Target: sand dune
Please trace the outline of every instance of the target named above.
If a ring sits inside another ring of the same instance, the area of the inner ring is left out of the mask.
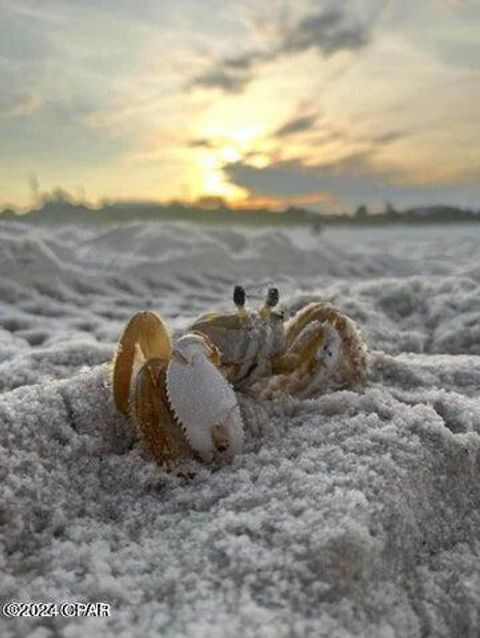
[[[0,414],[2,574],[0,600],[105,601],[112,604],[111,619],[5,620],[2,636],[69,636],[173,636],[221,638],[272,637],[368,637],[478,636],[480,632],[480,509],[480,232],[475,226],[336,230],[312,237],[303,229],[274,230],[222,229],[135,223],[101,228],[66,226],[52,228],[0,221]],[[210,467],[192,461],[180,472],[168,472],[149,461],[124,419],[115,413],[111,401],[107,363],[125,320],[138,308],[160,310],[176,332],[205,310],[228,308],[233,284],[274,280],[291,312],[313,299],[329,299],[358,323],[371,349],[369,382],[363,393],[344,391],[307,399],[259,403],[240,397],[248,432],[247,449],[230,464]]]

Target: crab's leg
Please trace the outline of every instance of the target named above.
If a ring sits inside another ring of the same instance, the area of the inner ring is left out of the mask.
[[[333,307],[326,304],[312,303],[301,310],[288,323],[285,328],[285,339],[286,347],[283,353],[272,360],[272,373],[280,377],[270,386],[291,394],[313,391],[330,378],[337,387],[346,387],[357,386],[365,380],[367,364],[366,347],[354,323]]]
[[[285,327],[285,339],[287,349],[293,343],[305,327],[314,320],[318,318],[321,322],[326,320],[324,309],[328,308],[330,311],[330,307],[316,302],[313,302],[300,309],[288,322]],[[320,318],[321,315],[324,318]]]
[[[340,316],[333,322],[333,324],[341,339],[342,345],[342,356],[339,367],[343,368],[343,375],[347,378],[354,384],[359,384],[364,383],[367,375],[367,350],[365,344],[354,323],[346,317]]]
[[[313,302],[306,306],[295,315],[286,326],[285,336],[287,351],[292,345],[301,333],[310,324],[315,321],[323,323],[328,322],[335,328],[341,340],[342,348],[342,353],[339,365],[343,368],[345,376],[354,384],[361,383],[365,380],[367,368],[367,361],[366,350],[363,340],[353,322],[342,314],[334,307],[327,304]]]
[[[167,360],[153,358],[146,361],[139,371],[136,377],[131,406],[131,413],[139,434],[147,449],[159,463],[172,463],[188,455],[189,448],[182,430],[174,418],[169,408],[166,393],[166,376]]]
[[[166,324],[161,317],[150,311],[142,311],[134,315],[129,321],[119,341],[113,364],[113,391],[114,401],[117,409],[125,415],[129,415],[129,402],[131,387],[132,372],[139,358],[144,361],[153,358],[169,361],[171,355],[172,347],[171,341]]]
[[[314,357],[318,349],[325,340],[325,331],[321,325],[301,346],[292,346],[286,352],[276,356],[272,360],[272,370],[273,374],[288,374],[292,372],[302,365],[311,361]]]

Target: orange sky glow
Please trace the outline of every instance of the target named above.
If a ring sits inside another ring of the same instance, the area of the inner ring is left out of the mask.
[[[32,206],[40,195],[61,186],[74,197],[94,203],[110,200],[194,201],[207,196],[221,197],[233,206],[305,206],[316,210],[343,212],[362,204],[380,207],[389,202],[401,206],[443,202],[472,207],[480,206],[480,0],[450,1],[350,0],[343,3],[316,0],[172,1],[54,0],[0,1],[0,205]]]

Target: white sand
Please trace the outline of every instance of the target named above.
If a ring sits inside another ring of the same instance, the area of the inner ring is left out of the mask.
[[[306,230],[258,231],[133,224],[121,226],[44,228],[0,221],[0,533],[0,600],[103,601],[112,604],[111,619],[3,620],[1,637],[167,636],[205,638],[375,637],[480,636],[480,227],[439,227],[329,231],[311,238]],[[371,349],[371,369],[365,393],[341,392],[306,400],[259,405],[242,398],[242,407],[250,429],[259,431],[231,465],[211,467],[193,462],[180,473],[168,473],[147,460],[125,421],[113,411],[105,366],[124,322],[137,308],[156,308],[178,330],[204,310],[228,307],[233,284],[272,278],[295,308],[316,297],[330,300],[359,323]]]

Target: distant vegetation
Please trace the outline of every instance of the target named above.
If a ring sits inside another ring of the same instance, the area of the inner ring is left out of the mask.
[[[472,222],[480,222],[480,210],[471,210],[452,206],[438,205],[416,207],[403,210],[397,210],[391,204],[387,204],[382,212],[370,212],[366,206],[359,206],[353,216],[349,216],[348,223],[370,225],[374,224],[411,223],[417,224],[422,223],[449,223]],[[338,223],[334,216],[328,216],[328,221]]]
[[[175,202],[166,204],[143,202],[122,202],[108,203],[99,208],[76,202],[63,191],[59,190],[43,198],[42,204],[27,213],[19,214],[11,209],[0,210],[0,219],[5,220],[27,221],[37,223],[91,222],[100,223],[149,220],[175,222],[182,221],[209,224],[288,225],[309,225],[316,231],[320,231],[323,225],[371,225],[404,223],[409,224],[475,222],[480,222],[480,212],[461,208],[440,205],[413,208],[400,211],[388,203],[382,212],[370,212],[365,205],[359,206],[354,214],[334,214],[316,213],[300,207],[289,207],[282,211],[273,211],[266,208],[246,209],[231,208],[221,198],[211,197],[200,200],[194,204]]]
[[[289,208],[283,211],[272,211],[266,208],[248,209],[233,209],[220,199],[214,198],[204,199],[194,204],[175,202],[166,204],[143,202],[118,202],[105,204],[100,208],[94,208],[87,205],[75,202],[60,194],[44,200],[41,206],[20,215],[9,209],[0,212],[0,219],[7,219],[37,223],[91,222],[100,223],[149,220],[156,221],[176,222],[180,221],[213,224],[281,225],[309,224],[316,228],[321,226],[321,217],[316,213],[300,208]]]

